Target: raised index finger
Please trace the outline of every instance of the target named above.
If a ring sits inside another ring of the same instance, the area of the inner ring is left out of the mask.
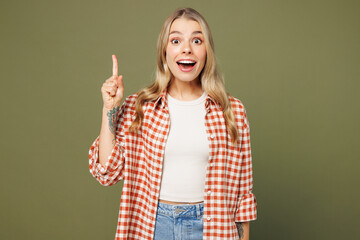
[[[116,76],[117,78],[118,74],[118,63],[116,55],[112,55],[113,65],[113,76]]]

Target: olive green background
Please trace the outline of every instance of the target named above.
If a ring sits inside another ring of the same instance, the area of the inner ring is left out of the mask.
[[[258,203],[258,219],[251,223],[251,240],[326,239],[356,239],[360,236],[359,225],[360,208],[359,203],[359,133],[360,17],[360,2],[347,0],[301,1],[278,0],[240,1],[47,1],[18,1],[2,0],[0,4],[1,128],[1,188],[0,239],[114,239],[122,184],[103,188],[88,172],[88,149],[100,130],[102,101],[100,87],[111,74],[112,67],[111,54],[117,54],[119,61],[119,72],[124,75],[125,94],[129,95],[152,82],[155,65],[156,40],[163,21],[176,8],[189,6],[198,10],[207,19],[213,34],[220,68],[225,77],[228,91],[245,103],[251,127],[254,179],[254,190]]]

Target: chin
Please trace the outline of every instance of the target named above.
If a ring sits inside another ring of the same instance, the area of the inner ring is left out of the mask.
[[[198,78],[197,77],[193,78],[191,77],[187,77],[183,78],[174,76],[174,78],[175,78],[179,81],[186,82],[190,82],[198,80]]]
[[[191,82],[198,79],[200,74],[201,73],[197,74],[186,74],[185,72],[185,74],[181,72],[182,73],[174,74],[173,73],[173,78],[174,78],[180,81],[187,82]]]

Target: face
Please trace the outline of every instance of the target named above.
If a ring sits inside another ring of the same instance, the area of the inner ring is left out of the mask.
[[[166,50],[166,61],[169,68],[175,79],[175,80],[191,82],[190,81],[198,80],[199,75],[205,65],[206,57],[206,49],[204,41],[205,40],[199,23],[195,21],[184,18],[179,18],[173,22],[170,28],[170,32]]]

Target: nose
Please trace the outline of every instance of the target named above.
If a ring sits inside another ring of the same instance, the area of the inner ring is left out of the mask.
[[[182,48],[184,54],[191,54],[192,52],[190,44],[188,42],[184,42],[183,46],[183,50]]]

